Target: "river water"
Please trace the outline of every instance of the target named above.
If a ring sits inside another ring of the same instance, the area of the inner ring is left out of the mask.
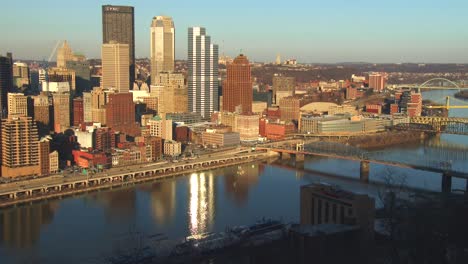
[[[376,198],[378,204],[378,193],[383,189],[375,184],[363,184],[358,181],[359,164],[355,162],[320,158],[313,158],[305,160],[305,170],[296,170],[279,164],[255,163],[248,164],[183,176],[175,179],[139,185],[131,188],[105,191],[59,200],[46,201],[35,204],[0,210],[0,263],[100,263],[116,249],[121,248],[129,234],[141,234],[146,237],[162,233],[170,239],[177,239],[189,235],[212,231],[222,231],[228,226],[251,224],[262,218],[273,218],[288,221],[299,221],[299,189],[301,185],[317,182],[325,182],[339,185],[343,188],[358,192],[368,193]],[[443,135],[424,142],[387,148],[374,154],[397,160],[433,160],[434,162],[450,160],[454,167],[468,172],[468,164],[463,155],[451,155],[447,158],[446,153],[463,152],[463,148],[468,149],[468,136]],[[439,191],[441,179],[440,175],[408,169],[396,169],[378,165],[371,165],[371,182],[382,182],[390,175],[398,182],[402,181],[409,186],[428,190]],[[454,92],[447,91],[432,91],[424,94],[425,99],[435,99]],[[465,180],[454,179],[452,189],[464,189],[466,184]],[[450,115],[468,117],[468,110],[451,110]],[[325,175],[320,172],[345,176],[341,177]],[[451,151],[452,146],[458,149]],[[442,144],[444,152],[440,151]]]

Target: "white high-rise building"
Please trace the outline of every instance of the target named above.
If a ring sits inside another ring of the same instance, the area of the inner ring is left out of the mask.
[[[207,36],[205,28],[199,27],[191,27],[188,31],[188,111],[198,113],[204,118],[209,118],[211,114],[219,109],[218,86],[218,45],[212,44],[210,36]]]
[[[158,80],[157,75],[161,72],[174,72],[175,50],[175,29],[173,21],[171,17],[161,16],[157,16],[153,18],[151,26],[151,45],[150,49],[151,59],[151,83],[154,85],[158,84],[157,81]]]
[[[102,45],[102,88],[113,88],[119,93],[128,93],[130,88],[129,85],[130,80],[129,71],[129,44],[122,44],[111,41],[111,43]]]

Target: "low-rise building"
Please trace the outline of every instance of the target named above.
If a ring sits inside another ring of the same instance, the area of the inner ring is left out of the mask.
[[[168,140],[164,142],[164,155],[169,156],[175,157],[180,155],[182,152],[182,144],[179,142],[174,141],[170,140]]]
[[[221,147],[239,145],[240,143],[240,134],[237,132],[220,132],[208,131],[202,133],[202,139],[203,145],[213,145]]]

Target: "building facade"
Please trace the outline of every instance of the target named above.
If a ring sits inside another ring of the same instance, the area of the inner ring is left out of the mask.
[[[151,50],[150,54],[151,58],[151,82],[153,85],[157,84],[157,75],[162,72],[166,72],[169,73],[174,71],[175,51],[175,30],[174,23],[171,17],[163,16],[157,16],[153,18],[151,26]]]
[[[278,74],[273,75],[273,103],[279,104],[280,100],[283,97],[292,96],[296,93],[295,92],[296,81],[294,77],[289,77]]]
[[[70,127],[71,123],[70,118],[71,114],[70,107],[70,94],[66,93],[57,93],[53,95],[54,120],[54,132],[59,133],[63,132]]]
[[[2,131],[1,135],[2,149],[2,177],[17,177],[33,175],[39,175],[41,171],[39,164],[39,153],[38,134],[36,125],[31,117],[11,117],[2,120]]]
[[[128,6],[120,6],[104,5],[102,8],[102,18],[103,40],[103,44],[107,44],[113,41],[122,44],[127,44],[128,48],[126,57],[128,61],[128,75],[129,79],[127,79],[128,84],[127,87],[132,87],[135,80],[135,45],[134,22],[134,7]]]
[[[222,111],[245,113],[252,113],[252,109],[253,93],[251,75],[251,70],[249,60],[242,54],[234,59],[233,63],[227,65],[227,77],[223,85],[223,107]]]
[[[129,44],[121,44],[113,41],[108,44],[102,44],[102,52],[101,56],[102,60],[102,88],[113,88],[119,93],[128,93],[130,89],[129,82],[130,77],[128,69],[129,67],[128,61],[129,61]]]
[[[213,112],[218,110],[219,99],[218,98],[218,46],[211,43],[211,39],[209,35],[207,37],[205,28],[199,27],[191,27],[188,31],[188,105],[189,111],[198,113],[204,118],[209,118]]]
[[[20,93],[8,93],[8,115],[12,117],[17,116],[15,117],[22,116],[28,116],[28,102],[27,104],[28,98],[24,94]]]
[[[67,61],[71,61],[73,58],[73,53],[71,48],[66,40],[65,40],[62,45],[57,51],[57,67],[60,68],[67,68]]]
[[[132,93],[117,93],[113,94],[109,94],[109,100],[106,106],[106,125],[114,130],[122,132],[127,134],[131,136],[138,136],[140,133],[140,129],[135,119],[135,105],[133,101]]]

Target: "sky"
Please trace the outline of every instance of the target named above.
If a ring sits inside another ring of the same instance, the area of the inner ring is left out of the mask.
[[[252,61],[273,62],[277,54],[281,54],[282,59],[295,58],[301,63],[371,62],[376,63],[401,63],[405,62],[428,63],[468,63],[468,1],[464,0],[292,0],[285,1],[271,0],[140,0],[136,1],[108,0],[32,0],[14,1],[1,1],[0,32],[0,55],[11,51],[16,59],[47,60],[58,40],[68,40],[73,50],[91,58],[99,58],[102,39],[102,29],[101,4],[130,5],[135,7],[135,37],[137,58],[149,57],[149,33],[152,17],[159,15],[167,15],[173,17],[176,29],[176,59],[187,59],[187,29],[191,26],[204,26],[214,42],[220,46],[220,54],[234,56],[243,51]]]

